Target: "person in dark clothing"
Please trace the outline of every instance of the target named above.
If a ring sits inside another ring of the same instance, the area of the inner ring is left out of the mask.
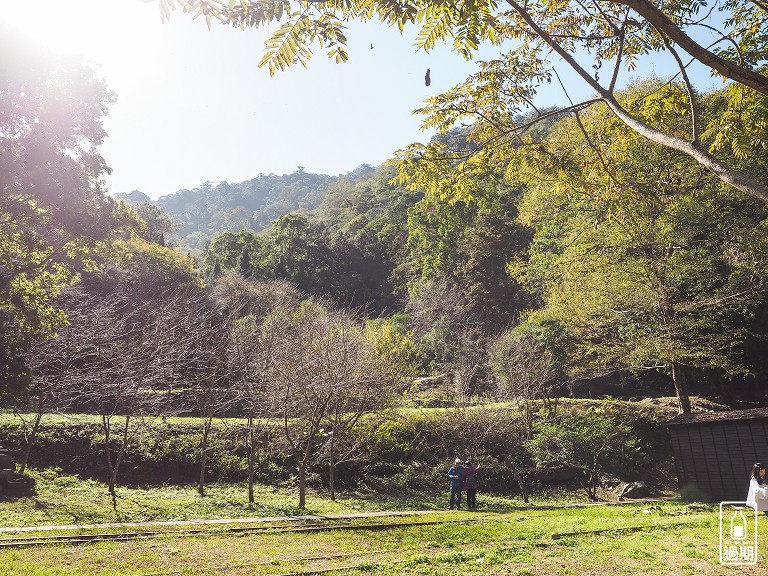
[[[477,473],[481,467],[479,466],[473,467],[472,461],[467,460],[462,467],[462,483],[463,487],[466,492],[466,497],[467,507],[471,510],[476,510]]]
[[[452,467],[448,471],[447,477],[449,478],[450,488],[449,509],[453,509],[455,504],[457,509],[461,510],[462,488],[462,473],[463,469],[460,458],[456,458]]]

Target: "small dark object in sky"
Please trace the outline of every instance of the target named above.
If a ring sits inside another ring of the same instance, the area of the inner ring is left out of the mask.
[[[371,43],[370,45],[370,49],[374,49],[374,45]]]
[[[428,88],[431,84],[430,69],[428,68],[425,75],[425,84]]]

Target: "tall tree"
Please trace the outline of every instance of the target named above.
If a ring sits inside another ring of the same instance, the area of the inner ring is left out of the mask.
[[[251,278],[253,274],[253,268],[251,264],[251,260],[249,252],[247,248],[243,248],[236,269],[237,273],[246,278]]]
[[[299,300],[297,292],[288,284],[280,281],[260,282],[247,282],[237,275],[220,280],[214,288],[213,297],[221,307],[236,317],[228,343],[228,373],[233,381],[233,395],[237,398],[247,422],[245,432],[248,467],[247,477],[249,502],[253,503],[255,499],[255,481],[257,450],[264,436],[268,436],[274,429],[269,420],[279,403],[277,395],[278,389],[272,385],[268,376],[271,369],[271,363],[279,346],[283,346],[282,335],[279,330],[267,330],[270,318],[287,316],[297,307]]]
[[[133,208],[140,221],[139,228],[139,233],[143,239],[155,243],[164,244],[164,237],[175,230],[177,226],[164,210],[148,201],[137,203]]]
[[[51,335],[64,320],[64,314],[53,302],[61,289],[77,281],[80,270],[93,264],[93,257],[121,221],[115,202],[105,195],[104,177],[109,170],[97,149],[105,137],[102,120],[112,96],[91,69],[79,62],[54,56],[18,37],[16,32],[3,28],[0,32],[0,195],[0,318],[0,338],[13,348],[23,347],[27,336],[34,334]],[[17,355],[11,354],[1,371],[18,371]],[[2,383],[4,389],[18,373]]]
[[[483,323],[485,331],[493,333],[507,328],[530,303],[529,295],[507,272],[508,263],[524,258],[532,233],[517,221],[517,202],[521,191],[505,186],[501,181],[503,177],[500,172],[475,178],[471,198],[453,201],[444,199],[452,193],[448,183],[414,178],[413,185],[425,189],[425,196],[409,210],[407,251],[407,262],[412,274],[427,280],[441,275],[449,277],[461,287],[470,306]]]
[[[312,291],[317,284],[321,283],[330,263],[330,255],[327,246],[323,240],[321,230],[305,216],[294,213],[276,218],[270,233],[275,252],[276,262],[276,275],[295,284],[301,290],[308,292]]]
[[[217,265],[220,272],[239,272],[238,267],[245,252],[249,261],[250,274],[244,275],[266,280],[275,276],[275,251],[268,236],[251,232],[246,230],[242,230],[238,233],[226,232],[215,238],[207,247],[202,257],[202,270],[207,277],[211,277]]]
[[[516,198],[511,194],[502,194],[494,205],[478,214],[468,232],[462,249],[466,256],[466,261],[460,272],[462,282],[466,287],[467,300],[482,320],[487,331],[494,332],[508,328],[518,319],[522,311],[533,305],[530,295],[508,272],[509,264],[526,257],[532,234],[531,230],[520,223],[517,218]]]
[[[305,508],[307,470],[326,452],[333,468],[340,452],[340,442],[345,433],[363,414],[372,410],[398,391],[390,377],[398,372],[388,367],[390,358],[376,349],[375,340],[368,340],[362,327],[342,310],[305,300],[292,314],[269,318],[264,328],[264,338],[276,344],[267,365],[264,377],[274,390],[275,414],[282,419],[283,437],[296,465],[299,478],[299,507]]]
[[[748,197],[736,198],[724,191],[720,183],[689,158],[622,131],[606,112],[596,109],[559,123],[544,142],[521,161],[530,183],[522,211],[525,219],[537,229],[526,270],[527,280],[541,295],[546,306],[532,315],[531,319],[560,321],[581,339],[574,370],[593,375],[623,368],[664,370],[672,376],[682,413],[691,411],[685,374],[692,367],[707,367],[729,372],[742,370],[745,364],[737,352],[753,313],[764,306],[768,276],[768,216],[764,205]],[[654,103],[638,110],[641,115],[655,115],[659,122],[672,126],[679,121],[679,90],[660,87]],[[574,137],[586,132],[584,140]],[[599,165],[610,165],[608,172]],[[645,92],[646,84],[636,88]],[[717,113],[716,105],[708,113]]]

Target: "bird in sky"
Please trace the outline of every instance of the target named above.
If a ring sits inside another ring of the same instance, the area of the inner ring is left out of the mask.
[[[374,45],[371,43],[370,45],[370,49],[374,49]]]
[[[425,75],[425,84],[428,88],[431,84],[430,69],[428,68]]]

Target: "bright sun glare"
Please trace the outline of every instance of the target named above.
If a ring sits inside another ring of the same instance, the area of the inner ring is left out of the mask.
[[[132,0],[4,0],[0,12],[0,20],[34,38],[51,51],[62,54],[77,54],[88,59],[100,62],[111,60],[128,60],[136,56],[137,48],[141,51],[157,41],[161,35],[159,13],[156,4]]]

